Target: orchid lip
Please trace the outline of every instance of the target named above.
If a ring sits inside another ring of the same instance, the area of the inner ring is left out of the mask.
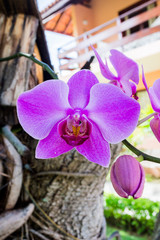
[[[59,133],[61,137],[62,138],[70,145],[74,147],[82,144],[88,139],[91,132],[91,125],[84,114],[82,114],[82,111],[78,109],[75,109],[72,114],[68,115],[68,117],[64,120],[59,123],[58,128]]]

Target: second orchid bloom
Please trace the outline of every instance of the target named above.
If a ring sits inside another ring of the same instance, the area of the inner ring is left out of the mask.
[[[138,65],[136,62],[129,58],[119,51],[114,49],[111,50],[110,53],[109,59],[115,70],[117,74],[116,75],[111,72],[108,66],[107,59],[104,64],[103,62],[97,51],[96,51],[94,47],[92,47],[93,50],[97,58],[100,67],[101,73],[106,79],[110,80],[110,82],[109,83],[114,85],[120,88],[126,95],[130,96],[130,97],[135,95],[136,91],[136,86],[139,82],[139,70]]]

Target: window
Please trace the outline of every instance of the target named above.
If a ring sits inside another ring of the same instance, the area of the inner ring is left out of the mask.
[[[146,6],[140,9],[138,9],[138,7],[145,3],[146,3],[150,0],[143,0],[142,2],[142,0],[126,8],[121,11],[119,11],[119,16],[122,15],[124,15],[126,12],[126,16],[121,18],[120,21],[123,22],[131,18],[140,14],[153,8],[157,5],[156,2],[149,4]],[[142,23],[141,24],[136,26],[132,28],[127,30],[127,31],[122,32],[122,37],[124,37],[139,31],[145,28],[151,27],[150,26],[152,22],[153,22],[155,18]],[[135,11],[131,13],[127,14],[128,11],[132,10],[135,9]]]

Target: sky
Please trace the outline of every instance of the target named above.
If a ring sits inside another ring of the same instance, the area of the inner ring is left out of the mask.
[[[46,1],[42,0],[37,0],[38,7],[40,11],[41,11],[47,7],[49,5],[54,2],[56,1],[54,0],[44,0]]]
[[[50,55],[51,61],[54,67],[56,72],[59,72],[59,67],[58,52],[58,48],[65,44],[66,43],[70,42],[71,40],[72,42],[73,37],[67,36],[63,34],[60,34],[49,31],[45,31],[46,38],[49,51]]]
[[[45,31],[46,38],[49,51],[52,64],[54,67],[56,72],[58,73],[59,71],[59,67],[58,52],[58,48],[71,41],[74,39],[73,37],[62,34],[55,33],[50,31]],[[41,11],[47,7],[49,5],[54,2],[56,1],[54,0],[37,0],[39,11]]]

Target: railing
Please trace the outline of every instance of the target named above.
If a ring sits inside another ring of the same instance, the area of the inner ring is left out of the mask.
[[[130,14],[136,12],[141,9],[150,5],[151,3],[160,2],[155,0],[151,0],[123,14],[118,17],[111,20],[81,35],[74,40],[62,46],[59,50],[58,56],[60,61],[60,70],[71,70],[77,67],[82,64],[87,60],[93,55],[94,55],[92,50],[89,46],[96,44],[102,40],[106,44],[105,50],[109,50],[112,48],[120,47],[133,41],[154,33],[156,32],[160,32],[160,24],[154,27],[150,27],[146,28],[124,37],[123,38],[122,33],[134,27],[159,16],[160,16],[160,5],[158,5],[149,10],[129,19],[122,22],[121,20]]]

